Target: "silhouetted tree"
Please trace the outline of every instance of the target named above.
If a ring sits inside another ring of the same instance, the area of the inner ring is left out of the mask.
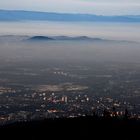
[[[113,117],[117,117],[116,108],[114,107],[112,108],[113,112]]]
[[[110,112],[109,111],[105,109],[103,113],[103,117],[106,118],[110,118]]]
[[[124,118],[127,119],[128,119],[129,115],[127,108],[125,109]]]

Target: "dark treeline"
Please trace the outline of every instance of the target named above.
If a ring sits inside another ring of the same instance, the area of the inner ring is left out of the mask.
[[[99,137],[109,138],[113,135],[112,134],[119,138],[120,136],[127,137],[130,135],[134,137],[137,136],[140,129],[140,120],[130,119],[129,120],[128,114],[126,109],[125,116],[121,119],[117,117],[110,117],[109,113],[105,109],[104,113],[104,117],[100,117],[95,114],[91,116],[73,118],[69,118],[49,119],[32,121],[24,122],[19,122],[3,126],[1,126],[0,132],[5,136],[10,136],[14,137],[20,134],[20,137],[25,138],[34,138],[34,139],[38,137],[41,138],[45,137],[46,138],[65,138],[66,136],[70,138],[94,138],[96,137],[101,138]]]

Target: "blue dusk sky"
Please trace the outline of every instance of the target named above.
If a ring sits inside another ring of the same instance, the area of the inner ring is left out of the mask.
[[[20,10],[29,10],[50,12],[69,13],[87,13],[101,15],[140,15],[140,0],[10,0],[0,0],[0,9]]]

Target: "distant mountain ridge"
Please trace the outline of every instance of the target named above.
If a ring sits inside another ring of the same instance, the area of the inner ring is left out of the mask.
[[[46,36],[34,36],[29,38],[26,40],[31,41],[47,41],[51,40],[49,41],[54,40],[63,40],[61,41],[68,40],[76,40],[74,41],[78,40],[76,41],[81,40],[86,40],[90,41],[88,40],[95,41],[101,41],[104,39],[98,38],[93,38],[86,36],[78,36],[74,37],[64,36],[54,36],[50,37]]]
[[[41,41],[54,40],[53,38],[45,36],[34,36],[29,38],[26,40],[33,41]]]
[[[64,36],[66,35],[62,36],[55,36],[39,35],[32,35],[34,36],[26,35],[1,35],[0,37],[0,41],[5,42],[5,39],[8,43],[9,41],[12,42],[18,41],[27,42],[37,42],[46,41],[44,42],[50,41],[54,41],[52,42],[57,41],[91,41],[96,42],[94,41],[99,42],[122,42],[127,43],[125,42],[130,43],[138,43],[139,45],[139,42],[134,41],[122,40],[118,40],[108,39],[96,37],[84,36]]]
[[[15,21],[30,20],[37,21],[35,20],[46,21],[79,21],[85,21],[102,22],[140,22],[140,15],[134,15],[112,16],[104,16],[100,15],[84,14],[76,14],[60,13],[42,12],[32,11],[14,10],[0,10],[0,21]]]

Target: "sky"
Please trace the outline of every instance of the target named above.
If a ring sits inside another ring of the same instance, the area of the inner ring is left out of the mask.
[[[69,13],[87,13],[101,15],[140,15],[140,0],[10,0],[12,1],[6,0],[0,0],[0,9],[21,10],[26,10],[43,11],[50,12]]]

